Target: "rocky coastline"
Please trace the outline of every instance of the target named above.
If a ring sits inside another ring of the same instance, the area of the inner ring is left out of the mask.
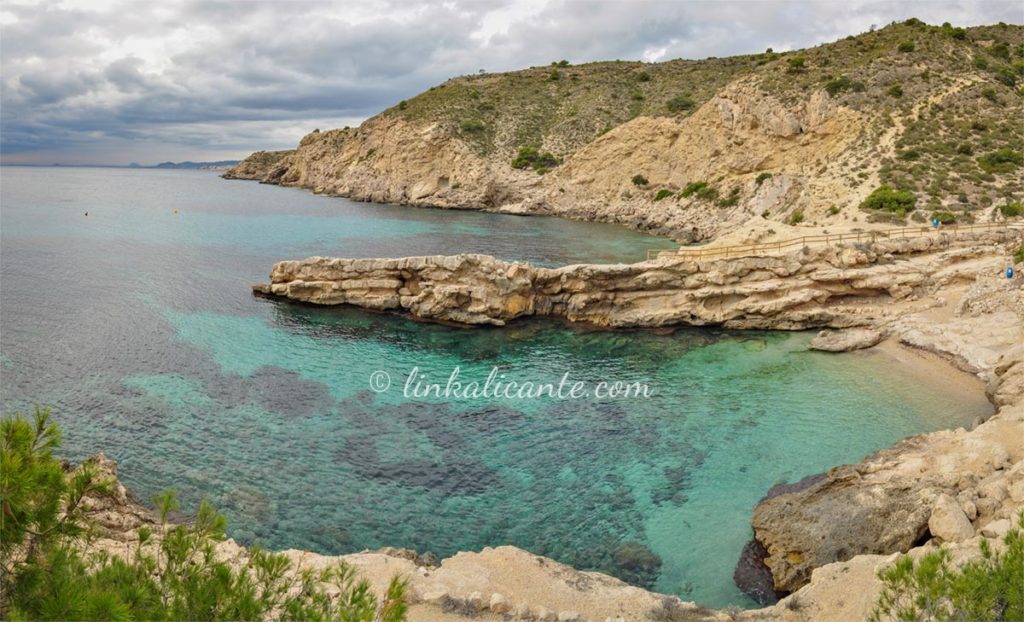
[[[832,353],[867,348],[899,348],[928,352],[983,380],[995,413],[967,429],[917,435],[853,464],[771,491],[753,511],[753,537],[736,575],[778,605],[744,612],[707,611],[505,547],[445,559],[439,571],[402,567],[434,578],[466,561],[490,583],[414,584],[413,619],[436,620],[465,614],[483,619],[563,620],[865,620],[880,588],[875,574],[899,554],[948,547],[958,562],[978,555],[979,539],[1004,533],[1024,500],[1024,280],[1001,276],[1024,239],[1024,229],[1008,228],[962,235],[934,235],[799,249],[784,255],[711,260],[668,257],[627,265],[577,265],[546,269],[480,255],[363,259],[315,257],[273,265],[269,282],[253,286],[257,295],[319,305],[350,305],[440,322],[499,326],[533,317],[547,317],[612,329],[629,327],[718,326],[732,329],[821,330],[811,347]],[[686,242],[714,240],[713,244],[777,241],[811,233],[865,232],[905,221],[906,210],[863,210],[864,200],[883,185],[911,186],[928,209],[947,210],[959,222],[1004,223],[1021,185],[1021,168],[985,178],[958,173],[941,189],[908,179],[910,163],[924,157],[936,172],[959,171],[961,157],[933,140],[975,141],[963,128],[1002,128],[985,135],[986,146],[1019,149],[1019,128],[1005,123],[1020,101],[965,58],[992,43],[987,29],[970,30],[966,49],[913,20],[809,50],[798,59],[843,79],[825,86],[789,59],[747,58],[725,64],[645,64],[634,112],[620,118],[619,85],[638,79],[640,68],[617,63],[557,69],[533,68],[514,73],[458,77],[370,118],[358,127],[311,132],[291,151],[255,153],[224,175],[364,201],[569,218],[614,223]],[[899,39],[932,40],[927,57],[866,53],[878,43],[895,50]],[[705,87],[683,101],[660,86],[693,80],[706,65]],[[985,86],[1009,106],[991,109],[982,95]],[[524,147],[532,146],[545,163],[520,163]],[[1024,31],[1014,25],[999,32],[1016,41]],[[924,223],[928,216],[910,207],[910,217]]]
[[[375,310],[405,312],[417,318],[473,325],[502,325],[517,318],[548,316],[605,327],[720,326],[727,328],[791,330],[817,328],[883,327],[912,311],[921,311],[939,304],[933,297],[921,294],[971,282],[977,274],[997,275],[1010,260],[1010,248],[1024,236],[1024,231],[1008,228],[953,237],[948,235],[820,248],[805,247],[787,255],[694,261],[674,255],[635,264],[583,264],[554,268],[538,268],[526,263],[502,261],[486,255],[429,256],[394,259],[346,259],[314,257],[298,261],[281,261],[272,267],[270,283],[253,286],[256,293],[323,305],[347,304]]]
[[[812,343],[813,348],[838,352],[889,344],[933,353],[981,379],[996,413],[973,427],[914,436],[851,465],[844,465],[796,485],[773,489],[753,511],[753,539],[736,574],[741,578],[763,563],[761,577],[750,579],[767,601],[786,596],[774,606],[733,615],[723,619],[860,620],[868,616],[878,589],[876,570],[902,552],[917,554],[937,546],[952,547],[961,561],[977,555],[978,538],[1002,536],[1024,506],[1024,279],[1006,279],[1003,272],[1024,239],[1024,230],[1008,228],[985,232],[804,249],[787,255],[704,261],[670,257],[629,265],[578,265],[548,269],[476,255],[390,259],[335,259],[318,257],[275,264],[269,284],[253,286],[256,294],[324,305],[345,304],[409,314],[428,320],[495,326],[524,317],[548,316],[610,328],[714,325],[737,329],[824,329]],[[846,599],[851,580],[865,596]],[[623,619],[652,619],[636,613]]]
[[[857,248],[810,249],[788,256],[694,263],[667,258],[630,266],[571,266],[548,270],[476,256],[375,260],[314,259],[276,264],[270,285],[255,286],[256,293],[320,304],[359,304],[369,308],[414,313],[431,319],[488,325],[544,313],[603,326],[662,326],[684,323],[784,329],[824,328],[815,346],[838,352],[876,343],[929,351],[982,379],[996,413],[971,428],[917,435],[852,465],[845,465],[796,484],[775,487],[753,511],[754,541],[746,551],[748,566],[762,564],[762,592],[783,598],[776,605],[744,611],[714,611],[506,546],[462,553],[438,562],[397,548],[332,557],[304,551],[286,551],[297,567],[317,567],[341,558],[358,568],[380,590],[395,572],[410,578],[411,620],[866,620],[880,587],[876,573],[905,551],[918,556],[939,546],[949,549],[958,563],[978,557],[980,539],[1001,537],[1024,506],[1024,288],[1020,279],[1008,280],[999,273],[1024,235],[1009,229],[964,237],[879,243]],[[92,514],[105,533],[93,546],[112,553],[130,554],[139,526],[154,522],[154,515],[119,485],[113,498],[93,499]],[[248,564],[248,550],[230,540],[219,545],[219,555],[240,565]],[[736,302],[721,304],[724,296],[755,297],[750,307]],[[116,465],[100,456],[93,460],[116,477]],[[760,295],[780,287],[775,304]]]

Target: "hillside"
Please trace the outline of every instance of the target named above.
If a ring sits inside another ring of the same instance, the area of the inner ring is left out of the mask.
[[[912,20],[802,51],[656,63],[611,61],[574,66],[564,61],[514,72],[457,77],[382,112],[355,128],[311,132],[294,151],[255,153],[224,176],[290,185],[361,200],[430,206],[544,214],[620,223],[690,241],[712,238],[754,219],[771,221],[761,237],[795,224],[857,229],[871,222],[925,222],[937,211],[945,221],[969,222],[1003,217],[998,206],[1021,201],[1024,180],[1024,26],[1004,24],[971,28],[932,26]],[[884,183],[895,189],[872,203],[880,209],[863,210],[862,201]]]

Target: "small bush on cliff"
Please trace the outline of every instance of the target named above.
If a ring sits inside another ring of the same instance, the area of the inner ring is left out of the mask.
[[[981,558],[967,563],[959,568],[951,567],[949,551],[944,549],[926,554],[917,561],[907,555],[901,556],[892,567],[883,570],[878,574],[884,585],[870,620],[877,622],[892,620],[903,622],[968,620],[972,622],[993,622],[1007,620],[1024,620],[1024,542],[1020,529],[1024,527],[1024,514],[1018,520],[1018,528],[1010,530],[1004,538],[1005,550],[997,553],[985,538],[981,542]]]
[[[543,174],[561,163],[559,159],[549,152],[541,152],[535,147],[526,146],[520,148],[518,153],[511,163],[513,168],[522,169],[531,168],[539,174]]]
[[[740,195],[740,187],[733,187],[727,196],[718,200],[716,205],[723,208],[734,207],[739,203]]]
[[[666,104],[667,109],[672,113],[690,110],[695,107],[695,103],[691,98],[684,96],[678,96],[669,100]]]
[[[1019,203],[1007,203],[999,207],[1000,213],[1005,217],[1015,217],[1024,215],[1024,206]]]
[[[667,189],[661,189],[655,194],[653,201],[660,201],[672,195],[674,191]]]
[[[952,224],[956,222],[956,215],[951,212],[947,211],[934,211],[931,215],[931,220],[938,219],[941,224]]]
[[[466,119],[460,122],[460,129],[466,133],[475,133],[482,132],[485,128],[484,124],[482,121],[475,119]]]
[[[718,189],[712,186],[706,181],[696,181],[688,184],[680,193],[680,198],[687,198],[693,196],[702,201],[716,201],[719,197],[719,193]]]
[[[641,174],[636,174],[631,179],[632,183],[637,186],[645,186],[649,183],[646,177]]]
[[[824,88],[830,96],[834,96],[845,90],[849,89],[852,85],[852,81],[846,74],[827,81]]]
[[[806,58],[802,56],[795,56],[787,60],[789,73],[795,73],[804,71],[806,68]]]
[[[772,173],[766,172],[762,172],[756,177],[755,181],[755,185],[759,187],[766,181],[773,177]]]
[[[61,436],[48,411],[37,409],[33,421],[18,417],[0,420],[0,560],[0,619],[53,620],[256,620],[276,618],[294,620],[376,620],[395,622],[406,619],[405,583],[394,578],[380,603],[365,580],[359,580],[351,567],[344,564],[320,571],[304,570],[292,573],[288,557],[252,548],[248,567],[238,570],[215,558],[214,543],[224,538],[225,519],[204,501],[191,524],[168,525],[167,516],[178,508],[173,492],[154,497],[161,523],[155,530],[140,526],[137,545],[123,556],[89,552],[87,545],[91,537],[85,500],[109,494],[113,483],[102,479],[88,461],[69,475],[52,453],[60,444]]]
[[[998,173],[1009,172],[1019,167],[1024,164],[1024,154],[1018,151],[1008,148],[1002,148],[979,157],[977,160],[980,167],[987,172]]]
[[[685,198],[689,197],[705,189],[709,184],[705,181],[695,181],[697,182],[692,182],[685,186],[680,195]]]
[[[913,193],[908,190],[897,190],[887,185],[882,185],[872,192],[861,204],[861,208],[894,212],[902,216],[909,212],[914,210],[916,199]]]

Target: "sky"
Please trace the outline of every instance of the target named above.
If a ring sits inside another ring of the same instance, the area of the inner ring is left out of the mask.
[[[935,25],[947,21],[959,26],[1024,21],[1022,0],[949,1],[871,0],[815,0],[677,1],[517,0],[421,2],[414,0],[363,0],[356,2],[290,0],[213,2],[209,1],[67,0],[48,2],[5,0],[0,6],[0,159],[4,163],[154,164],[161,161],[239,159],[256,150],[291,148],[311,129],[353,126],[377,112],[452,77],[463,74],[511,70],[566,59],[576,63],[613,59],[654,61],[794,49],[824,43],[913,16]]]

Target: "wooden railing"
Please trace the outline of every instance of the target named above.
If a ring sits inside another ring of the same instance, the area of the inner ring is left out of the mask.
[[[647,260],[664,257],[699,259],[710,258],[735,258],[757,256],[768,254],[780,254],[788,250],[816,244],[832,244],[873,241],[881,239],[907,239],[923,237],[938,234],[951,234],[1007,228],[1023,228],[1021,223],[1012,224],[1003,222],[942,226],[938,228],[929,226],[911,227],[850,233],[813,235],[782,241],[765,243],[704,248],[700,247],[683,247],[674,251],[648,249]]]

